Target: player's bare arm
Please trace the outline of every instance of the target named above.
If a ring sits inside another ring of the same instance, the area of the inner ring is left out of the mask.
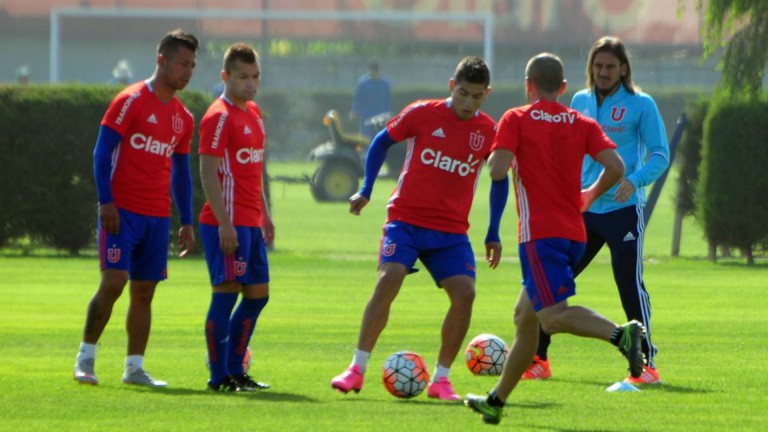
[[[514,153],[508,150],[502,149],[496,149],[491,154],[488,160],[489,173],[493,180],[500,180],[506,177],[512,161],[514,157]]]
[[[350,212],[354,215],[360,215],[361,210],[368,204],[369,200],[363,195],[359,193],[355,193],[349,200],[350,204]]]
[[[589,188],[582,190],[582,206],[580,210],[583,212],[587,211],[595,200],[608,190],[620,180],[624,174],[625,168],[624,164],[621,158],[614,149],[606,149],[597,154],[596,160],[604,167],[596,182],[592,184]]]
[[[262,206],[263,212],[261,228],[264,241],[266,246],[270,247],[273,245],[275,237],[275,229],[267,204],[266,196],[264,195],[264,191],[262,188]]]
[[[112,234],[119,234],[120,228],[120,219],[118,210],[114,203],[101,204],[98,210],[101,227],[102,227],[108,232]]]
[[[237,233],[224,205],[223,195],[217,172],[223,158],[204,154],[200,156],[200,171],[201,183],[206,197],[219,225],[218,229],[220,240],[220,247],[225,254],[229,254],[234,253],[238,246]]]

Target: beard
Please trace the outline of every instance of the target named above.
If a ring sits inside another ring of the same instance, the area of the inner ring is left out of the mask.
[[[605,97],[607,96],[616,90],[619,86],[621,82],[622,81],[617,81],[615,84],[609,87],[605,88],[603,88],[596,86],[597,91],[600,96]]]

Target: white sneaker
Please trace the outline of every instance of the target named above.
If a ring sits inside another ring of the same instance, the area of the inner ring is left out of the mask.
[[[124,375],[122,382],[125,384],[141,385],[146,386],[158,388],[163,388],[168,386],[167,382],[159,380],[156,380],[150,376],[148,372],[142,369],[139,369],[129,375]]]
[[[81,360],[76,362],[74,368],[74,379],[81,384],[96,385],[98,384],[98,380],[95,375],[94,368],[95,359],[91,358]]]

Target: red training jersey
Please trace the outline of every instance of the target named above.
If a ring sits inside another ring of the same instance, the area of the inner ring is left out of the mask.
[[[227,99],[222,97],[212,103],[201,122],[199,154],[214,156],[222,159],[218,172],[219,179],[226,209],[234,225],[241,226],[257,227],[261,225],[262,217],[262,181],[265,134],[261,113],[257,104],[248,100],[246,110],[242,110]],[[200,223],[219,225],[207,201],[206,200],[199,218]]]
[[[468,217],[477,183],[478,176],[484,161],[490,155],[490,147],[496,132],[496,123],[486,114],[479,112],[470,120],[461,120],[450,108],[451,99],[416,101],[408,106],[387,124],[389,135],[396,141],[407,140],[407,152],[405,162],[396,187],[389,200],[387,222],[398,220],[424,228],[465,235],[469,227]]]
[[[194,129],[194,117],[175,95],[168,103],[162,102],[152,90],[145,80],[131,85],[122,90],[112,101],[100,124],[114,130],[123,138],[112,154],[111,185],[115,206],[142,215],[157,217],[169,217],[171,200],[169,194],[170,185],[171,159],[172,154],[188,154]]]
[[[519,219],[519,243],[544,238],[562,238],[586,242],[586,233],[580,208],[581,200],[581,172],[584,156],[588,154],[593,158],[603,150],[616,148],[615,144],[607,137],[595,121],[559,103],[545,100],[539,100],[532,104],[508,110],[501,118],[498,132],[491,150],[504,149],[516,154],[512,162]]]

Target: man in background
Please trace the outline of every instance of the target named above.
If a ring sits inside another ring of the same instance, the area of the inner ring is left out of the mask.
[[[367,137],[372,138],[379,132],[378,126],[369,122],[370,118],[379,114],[386,113],[391,111],[391,87],[389,81],[384,78],[380,75],[379,62],[375,59],[371,59],[368,64],[368,72],[360,77],[355,88],[350,114],[350,119],[357,119],[359,126],[359,132]]]

